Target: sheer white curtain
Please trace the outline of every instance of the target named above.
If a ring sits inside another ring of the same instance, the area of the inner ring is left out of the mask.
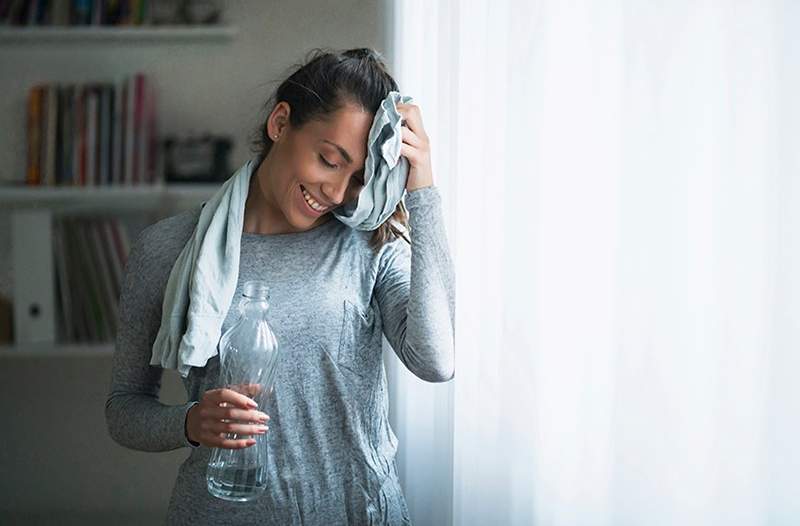
[[[591,1],[412,0],[394,2],[392,66],[403,91],[417,98],[431,140],[435,179],[442,190],[457,273],[456,379],[445,385],[424,384],[394,362],[391,373],[395,425],[401,442],[400,463],[405,488],[416,524],[590,525],[793,524],[800,523],[800,277],[800,4],[792,1]]]

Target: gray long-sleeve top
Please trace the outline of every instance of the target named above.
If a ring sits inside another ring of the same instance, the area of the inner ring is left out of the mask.
[[[269,235],[242,233],[238,290],[222,327],[223,333],[235,320],[243,283],[254,278],[266,281],[270,289],[269,322],[282,347],[272,395],[260,410],[271,416],[267,433],[268,462],[267,489],[261,498],[248,503],[233,503],[215,498],[207,491],[205,473],[211,449],[191,443],[185,433],[186,414],[208,389],[219,388],[219,356],[213,356],[203,368],[193,368],[184,382],[189,402],[171,407],[158,400],[163,369],[149,365],[152,347],[159,327],[163,296],[170,270],[197,223],[200,207],[165,219],[143,230],[130,251],[120,303],[120,319],[106,411],[109,434],[117,443],[132,449],[155,452],[190,447],[192,452],[180,467],[168,509],[169,524],[410,524],[409,517],[395,462],[397,439],[388,422],[388,395],[380,337],[384,335],[399,358],[413,374],[429,382],[445,382],[454,377],[454,269],[448,248],[438,188],[431,186],[406,193],[412,246],[400,239],[387,243],[376,253],[368,244],[372,233],[353,230],[334,218],[306,232]]]

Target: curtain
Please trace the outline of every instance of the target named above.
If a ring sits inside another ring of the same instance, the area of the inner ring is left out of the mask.
[[[452,382],[436,385],[419,381],[394,360],[390,365],[393,424],[398,433],[401,477],[415,524],[591,525],[800,524],[800,352],[800,101],[800,4],[792,1],[600,1],[406,0],[392,3],[392,69],[404,93],[414,95],[431,141],[435,181],[444,195],[447,224],[457,275],[456,376]]]

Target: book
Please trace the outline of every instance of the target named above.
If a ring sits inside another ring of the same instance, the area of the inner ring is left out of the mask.
[[[86,161],[85,168],[86,172],[85,185],[94,186],[98,184],[97,175],[97,146],[98,132],[97,127],[98,99],[96,87],[92,85],[87,85],[85,94],[86,98],[86,107],[85,120],[86,124],[85,133],[85,141]]]
[[[42,175],[43,183],[47,185],[55,185],[56,181],[56,165],[57,117],[58,110],[57,99],[58,86],[52,84],[45,86],[44,123],[43,168],[43,173]]]
[[[112,223],[116,222],[116,220],[106,219],[98,223],[99,231],[104,253],[111,273],[111,279],[114,296],[118,301],[121,291],[123,276],[123,262],[118,256],[114,243],[114,235],[112,231],[113,227]]]
[[[137,157],[136,163],[137,167],[137,182],[142,183],[150,182],[147,179],[149,144],[149,126],[147,113],[149,105],[149,86],[143,74],[137,74],[136,76],[138,91],[138,109],[139,117],[138,124]]]
[[[119,184],[123,182],[122,173],[122,152],[124,123],[123,122],[124,109],[123,102],[123,94],[124,78],[115,82],[114,91],[113,122],[113,154],[112,183]]]
[[[99,179],[101,184],[106,185],[111,184],[111,147],[113,138],[112,133],[111,121],[112,115],[112,93],[113,87],[103,83],[100,88],[99,137]]]
[[[41,139],[41,128],[42,98],[43,86],[37,85],[29,89],[28,97],[27,116],[27,160],[26,183],[30,185],[36,185],[40,184],[41,178],[41,165],[40,161]]]
[[[67,249],[65,253],[65,263],[67,270],[67,276],[69,292],[73,309],[72,323],[76,342],[91,342],[92,336],[90,309],[90,303],[85,285],[87,275],[78,255],[79,249],[78,242],[75,232],[74,220],[70,218],[62,218],[64,242]]]
[[[158,176],[159,148],[155,88],[144,73],[119,77],[116,82],[94,82],[79,84],[39,84],[29,88],[26,111],[27,129],[27,162],[25,180],[29,185],[65,185],[94,186],[116,184],[154,184]]]
[[[94,261],[92,249],[89,242],[85,220],[80,220],[76,222],[75,234],[78,244],[78,253],[86,278],[84,282],[84,287],[88,293],[87,298],[89,302],[90,319],[92,332],[92,341],[99,342],[108,341],[109,335],[107,331],[106,310],[103,303],[102,291],[97,278],[97,266]]]
[[[156,116],[156,91],[151,81],[147,81],[148,92],[146,111],[147,133],[147,160],[146,181],[151,184],[156,183],[159,157],[158,140],[158,128]]]
[[[124,118],[125,124],[125,141],[124,162],[125,166],[123,180],[124,184],[134,184],[135,134],[135,125],[134,121],[135,105],[135,94],[133,78],[129,76],[126,79],[124,90],[125,94],[125,110]]]
[[[88,90],[86,86],[79,86],[76,98],[76,113],[78,117],[76,123],[75,133],[77,142],[76,141],[77,169],[77,175],[76,184],[84,186],[87,184],[87,149],[86,138],[87,122],[85,109],[87,100]]]
[[[127,232],[118,219],[110,217],[63,217],[55,231],[54,248],[59,310],[59,317],[63,320],[65,337],[72,338],[77,342],[110,342],[116,337],[119,312],[119,301],[122,284],[124,265],[127,255],[128,239]]]
[[[96,226],[98,219],[88,219],[82,222],[83,235],[86,241],[88,258],[91,262],[94,289],[97,294],[97,301],[101,309],[103,329],[103,341],[110,341],[116,332],[117,303],[113,296],[113,288],[111,283],[110,272],[107,267],[102,251],[102,244],[99,239]]]
[[[112,235],[117,256],[121,268],[125,268],[130,248],[129,241],[126,230],[120,226],[118,222],[111,223],[112,229]]]
[[[57,105],[56,128],[56,139],[55,168],[55,184],[62,185],[65,177],[64,162],[64,154],[65,120],[67,104],[65,99],[67,91],[65,86],[57,86]]]
[[[136,184],[141,182],[141,156],[143,147],[142,128],[142,110],[143,90],[144,86],[142,74],[134,74],[132,78],[133,86],[133,127],[132,132],[133,136],[132,165],[132,182]]]
[[[72,303],[70,292],[69,273],[67,251],[67,246],[64,236],[63,230],[64,226],[62,222],[58,221],[54,221],[53,228],[53,246],[54,266],[56,270],[56,285],[58,302],[57,307],[59,324],[58,335],[59,339],[64,342],[74,342],[76,338],[74,329]]]

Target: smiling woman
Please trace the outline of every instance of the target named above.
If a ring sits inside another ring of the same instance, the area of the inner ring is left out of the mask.
[[[445,382],[454,378],[455,273],[446,235],[439,191],[433,184],[426,138],[418,106],[396,104],[408,126],[402,128],[402,154],[410,162],[404,197],[389,220],[372,231],[352,228],[332,212],[358,196],[363,182],[369,132],[379,107],[397,86],[373,50],[357,49],[343,52],[319,53],[281,84],[259,133],[256,153],[205,206],[162,220],[144,230],[131,248],[120,303],[119,330],[106,413],[109,431],[113,439],[128,448],[155,452],[190,446],[192,452],[181,466],[170,501],[168,524],[410,524],[410,516],[395,459],[398,441],[388,419],[388,386],[383,359],[383,337],[410,373],[427,382]],[[272,394],[256,408],[248,397],[220,383],[219,337],[237,321],[238,309],[220,290],[230,290],[236,298],[250,279],[267,282],[270,294],[269,322],[281,347]],[[221,500],[207,490],[206,471],[212,448],[237,449],[266,446],[266,492],[247,503]],[[188,404],[167,407],[158,401],[162,367],[173,368],[173,362],[160,360],[157,334],[165,334],[162,313],[174,314],[175,297],[186,298],[187,322],[176,324],[181,353],[195,334],[198,347],[210,351],[183,368]],[[196,263],[183,254],[201,253],[206,248],[219,257],[212,266],[199,255]],[[190,284],[169,286],[185,274]],[[258,443],[250,437],[266,433],[266,440]]]
[[[260,164],[254,185],[261,194],[252,193],[245,220],[245,230],[249,232],[272,233],[301,231],[321,224],[331,219],[331,210],[355,199],[364,183],[364,167],[367,154],[366,141],[375,113],[388,92],[399,90],[376,51],[368,49],[353,49],[340,54],[314,50],[308,60],[281,84],[264,106],[270,114],[254,133],[253,147]],[[392,216],[372,234],[371,245],[376,250],[387,242],[400,237],[410,242],[406,234],[409,230],[407,209],[401,200]],[[266,213],[263,204],[271,205],[272,211]],[[259,195],[263,197],[261,206],[255,201]]]
[[[251,181],[251,191],[248,195],[248,206],[245,212],[245,231],[266,234],[274,234],[303,231],[331,220],[333,216],[327,212],[357,197],[366,158],[366,140],[374,115],[352,103],[348,103],[323,120],[316,119],[299,126],[290,125],[292,109],[285,100],[276,105],[265,125],[273,141],[268,153],[262,159],[255,177]]]

